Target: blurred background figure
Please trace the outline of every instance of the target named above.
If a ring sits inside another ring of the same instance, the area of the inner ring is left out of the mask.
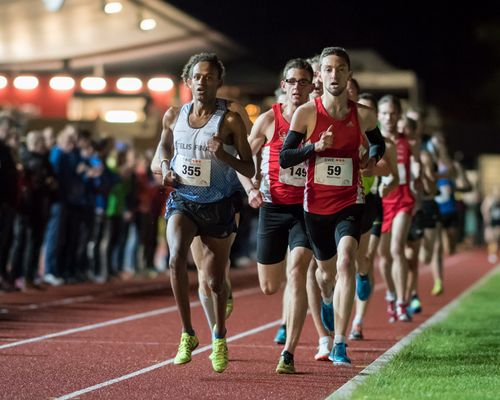
[[[487,244],[488,257],[488,261],[493,264],[498,263],[498,253],[500,237],[500,185],[495,185],[490,192],[484,199],[481,206],[482,213],[485,224],[485,228],[484,233]]]
[[[11,279],[19,281],[18,285],[22,290],[41,289],[38,273],[40,251],[43,241],[45,229],[49,216],[51,204],[57,185],[53,171],[48,159],[44,137],[41,131],[32,131],[27,134],[26,141],[26,147],[21,153],[22,168],[20,194],[18,206],[18,212],[15,222],[15,236],[11,257]]]
[[[14,290],[14,285],[7,268],[9,259],[9,255],[13,238],[13,229],[18,197],[18,186],[19,178],[16,163],[16,156],[17,148],[11,146],[12,141],[10,137],[16,134],[16,120],[10,115],[3,112],[0,116],[0,199],[0,290],[5,291]]]

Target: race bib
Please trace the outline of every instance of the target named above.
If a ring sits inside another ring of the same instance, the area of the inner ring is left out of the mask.
[[[353,163],[351,158],[321,157],[317,157],[316,159],[314,175],[314,182],[318,184],[337,186],[352,186],[353,176]]]
[[[181,155],[177,155],[175,165],[174,172],[178,175],[180,183],[185,185],[205,187],[210,186],[211,160],[207,159],[193,159],[185,157]]]
[[[452,189],[451,185],[445,184],[446,185],[439,186],[439,195],[435,197],[435,200],[439,203],[444,203],[450,201],[452,196]]]
[[[279,182],[290,185],[300,187],[304,187],[305,185],[306,177],[307,173],[306,168],[304,162],[290,168],[286,168],[284,169],[280,167],[279,172]]]
[[[399,185],[403,185],[407,183],[406,171],[406,167],[405,164],[399,163],[397,165],[398,169],[399,181]]]

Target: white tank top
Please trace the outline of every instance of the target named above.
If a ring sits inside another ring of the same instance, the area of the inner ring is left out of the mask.
[[[203,127],[197,128],[191,127],[189,123],[189,115],[192,109],[193,102],[186,104],[182,107],[173,131],[174,153],[171,163],[171,167],[177,175],[179,181],[175,188],[177,193],[188,200],[201,203],[209,203],[218,201],[225,197],[229,197],[234,192],[238,182],[235,170],[225,163],[217,159],[213,153],[208,150],[207,142],[219,131],[220,125],[227,111],[226,101],[222,99],[217,99],[215,112]],[[224,145],[224,150],[233,155],[238,154],[233,146]]]

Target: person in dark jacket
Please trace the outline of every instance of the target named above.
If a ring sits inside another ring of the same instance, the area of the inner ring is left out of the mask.
[[[8,145],[10,135],[15,134],[14,129],[16,121],[8,115],[0,115],[0,213],[0,291],[9,291],[14,289],[13,282],[7,270],[9,256],[13,235],[13,226],[16,212],[18,180],[18,175],[14,153],[15,149]]]
[[[16,218],[15,227],[15,239],[12,251],[12,269],[11,274],[14,279],[24,277],[23,289],[27,290],[41,288],[36,281],[39,263],[40,250],[43,242],[45,228],[48,220],[51,201],[53,196],[52,192],[56,189],[56,182],[52,168],[49,162],[42,133],[38,131],[33,131],[28,133],[26,140],[26,149],[22,153],[21,160],[23,169],[22,176],[22,183],[19,202],[19,212]]]

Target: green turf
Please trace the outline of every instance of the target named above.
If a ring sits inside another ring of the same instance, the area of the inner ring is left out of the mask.
[[[353,394],[352,399],[436,399],[443,400],[500,399],[500,273],[497,272],[483,285],[469,294],[449,316],[420,335],[381,370],[368,378]]]

